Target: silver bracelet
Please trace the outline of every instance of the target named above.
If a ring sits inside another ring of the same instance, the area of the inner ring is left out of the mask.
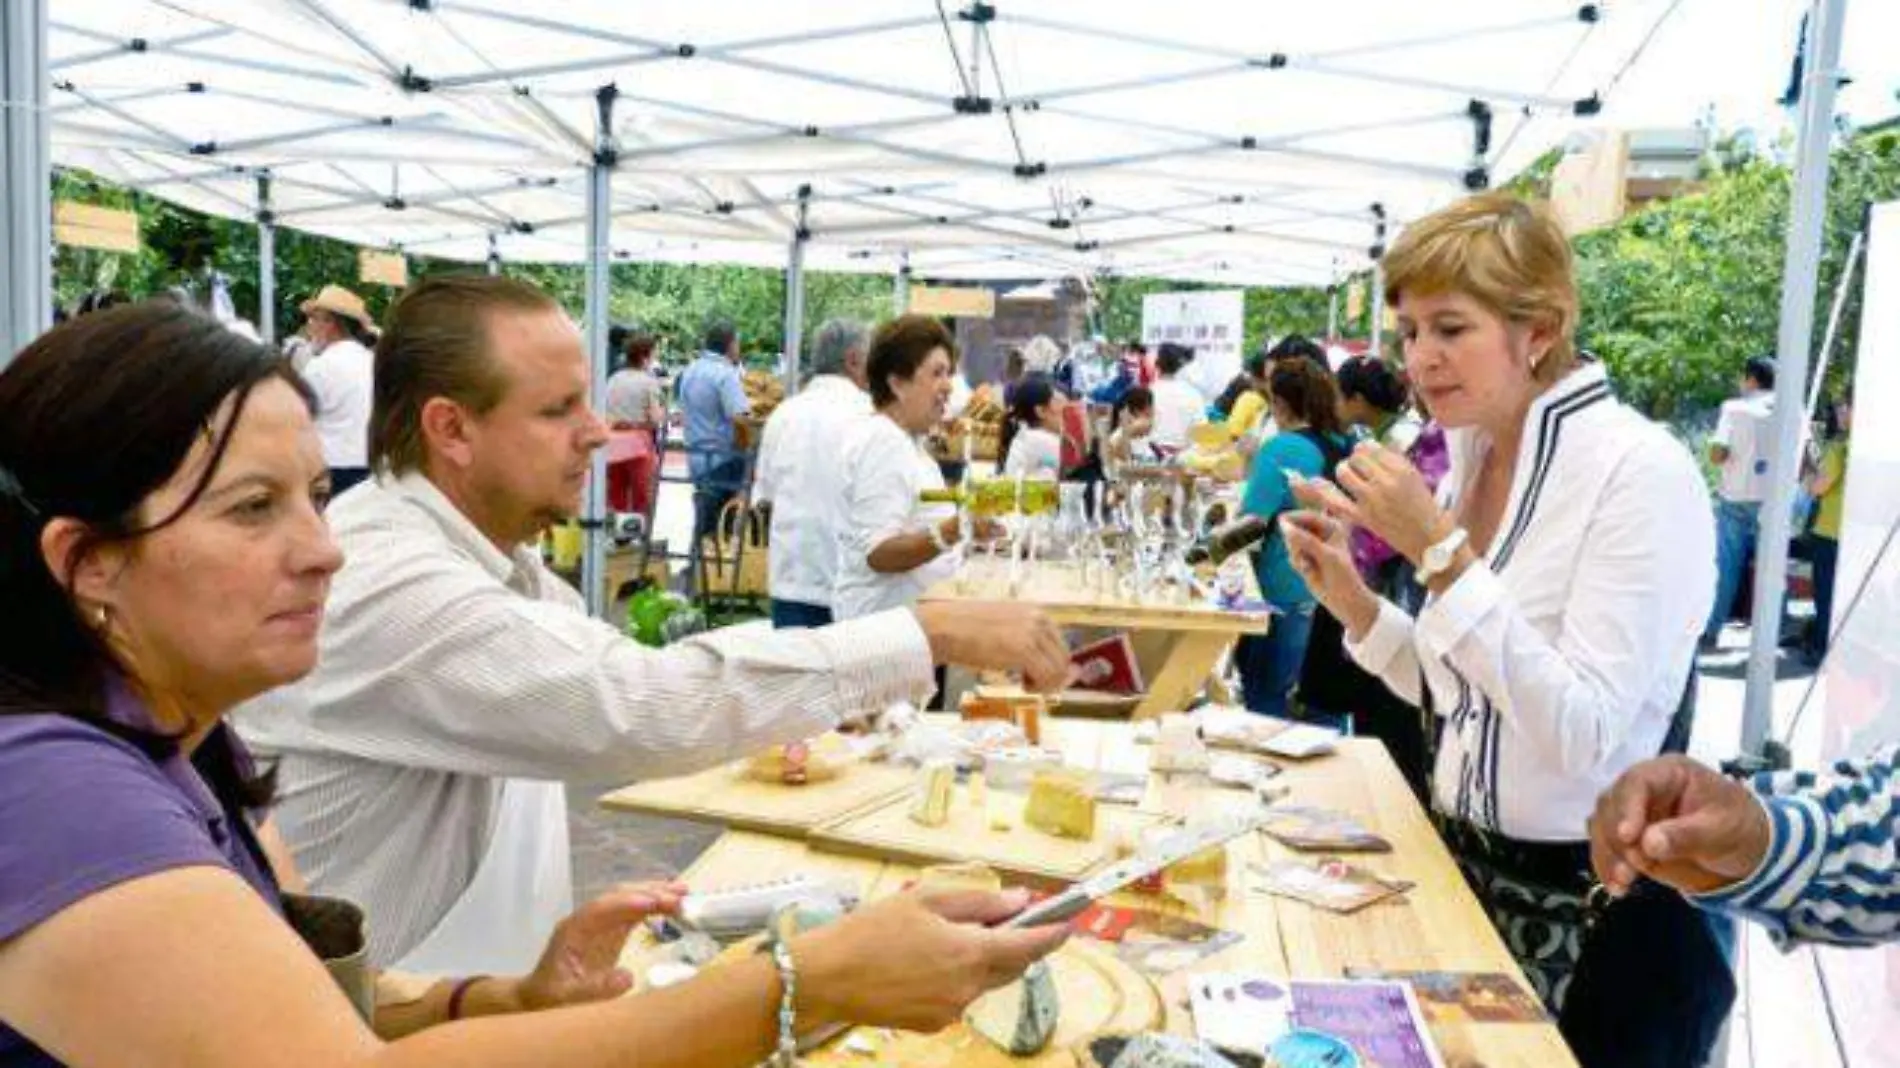
[[[796,970],[788,943],[784,938],[771,937],[771,953],[781,981],[782,993],[778,1011],[778,1039],[775,1051],[767,1063],[774,1068],[796,1068],[798,1050],[795,1023]]]

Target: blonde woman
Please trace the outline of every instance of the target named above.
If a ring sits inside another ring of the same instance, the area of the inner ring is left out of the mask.
[[[1309,480],[1297,492],[1322,512],[1290,513],[1283,521],[1294,567],[1344,626],[1350,655],[1426,716],[1428,737],[1437,735],[1431,794],[1441,831],[1495,923],[1586,1065],[1699,1064],[1734,994],[1726,963],[1704,918],[1671,894],[1621,901],[1585,926],[1592,904],[1586,824],[1596,797],[1626,769],[1680,742],[1696,637],[1713,595],[1714,534],[1695,461],[1668,432],[1615,401],[1603,367],[1580,358],[1571,338],[1579,312],[1569,247],[1549,208],[1495,192],[1464,200],[1408,227],[1384,260],[1387,301],[1396,310],[1410,378],[1449,435],[1452,468],[1436,497],[1403,454],[1377,443],[1362,443],[1334,473],[1336,484]],[[1429,596],[1415,619],[1374,594],[1354,566],[1346,537],[1350,525],[1370,529],[1410,561]],[[1617,1027],[1599,1026],[1607,1004],[1623,1014]]]

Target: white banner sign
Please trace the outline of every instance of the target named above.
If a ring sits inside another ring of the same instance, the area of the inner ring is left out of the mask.
[[[1162,342],[1173,342],[1193,349],[1196,356],[1179,377],[1197,386],[1211,403],[1241,370],[1244,335],[1244,291],[1224,290],[1153,294],[1143,297],[1142,338],[1152,353]]]

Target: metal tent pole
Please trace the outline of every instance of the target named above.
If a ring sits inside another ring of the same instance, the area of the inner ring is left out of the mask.
[[[587,242],[585,268],[585,332],[594,404],[604,401],[611,354],[607,351],[612,197],[612,174],[618,158],[611,120],[618,89],[610,84],[597,90],[597,123],[595,153],[588,172],[586,215]],[[589,613],[599,619],[607,615],[609,593],[604,589],[607,509],[605,449],[594,451],[582,509],[584,548],[581,577],[584,596]]]
[[[1377,358],[1381,357],[1383,340],[1384,298],[1384,277],[1382,260],[1375,260],[1372,269],[1370,305],[1371,321],[1369,336],[1370,347],[1367,355]]]
[[[51,181],[46,98],[49,75],[47,50],[48,16],[46,0],[8,0],[0,5],[0,100],[7,102],[0,110],[0,254],[6,277],[0,303],[0,367],[51,324]]]
[[[1338,338],[1338,304],[1339,282],[1336,263],[1327,289],[1328,303],[1326,338],[1330,342]]]
[[[271,177],[267,170],[256,177],[257,202],[256,221],[258,229],[258,329],[261,342],[267,346],[274,346],[276,341],[275,244],[274,217],[271,206]]]
[[[486,273],[491,276],[499,275],[501,271],[501,257],[498,244],[498,235],[491,233],[488,237],[488,250],[485,263]]]
[[[1383,263],[1387,233],[1387,215],[1382,203],[1374,203],[1370,209],[1375,220],[1374,243],[1368,252],[1373,262],[1372,269],[1370,302],[1372,319],[1369,332],[1370,348],[1368,355],[1375,359],[1382,359],[1385,310],[1385,287]]]
[[[1846,0],[1814,0],[1810,9],[1808,51],[1801,94],[1796,159],[1782,283],[1772,452],[1769,457],[1769,495],[1762,507],[1755,574],[1751,640],[1742,728],[1742,750],[1748,754],[1760,754],[1771,731],[1780,623],[1784,601],[1791,505],[1798,476],[1804,393],[1813,339],[1813,317],[1824,225],[1834,108]]]
[[[1817,361],[1811,377],[1804,409],[1803,433],[1805,438],[1807,427],[1813,422],[1831,360],[1833,346],[1837,336],[1846,300],[1852,290],[1855,273],[1863,251],[1866,232],[1864,227],[1855,233],[1841,271],[1821,345],[1817,353]]]
[[[900,250],[898,267],[893,278],[893,315],[904,315],[908,309],[912,271],[908,249]]]
[[[808,206],[809,186],[801,186],[797,215],[797,225],[790,243],[785,281],[783,343],[787,394],[799,389],[805,304],[804,263],[805,248],[810,235],[808,227]]]

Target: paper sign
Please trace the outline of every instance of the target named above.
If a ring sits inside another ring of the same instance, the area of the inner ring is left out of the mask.
[[[137,252],[140,246],[138,216],[133,212],[82,204],[70,201],[61,201],[54,204],[54,237],[56,242],[70,246],[117,252]]]
[[[972,287],[946,287],[912,286],[907,311],[913,314],[944,317],[993,318],[995,314],[996,294],[988,288]]]
[[[399,288],[406,286],[408,280],[406,259],[401,252],[384,252],[365,249],[359,251],[359,278],[364,283],[388,285]]]

